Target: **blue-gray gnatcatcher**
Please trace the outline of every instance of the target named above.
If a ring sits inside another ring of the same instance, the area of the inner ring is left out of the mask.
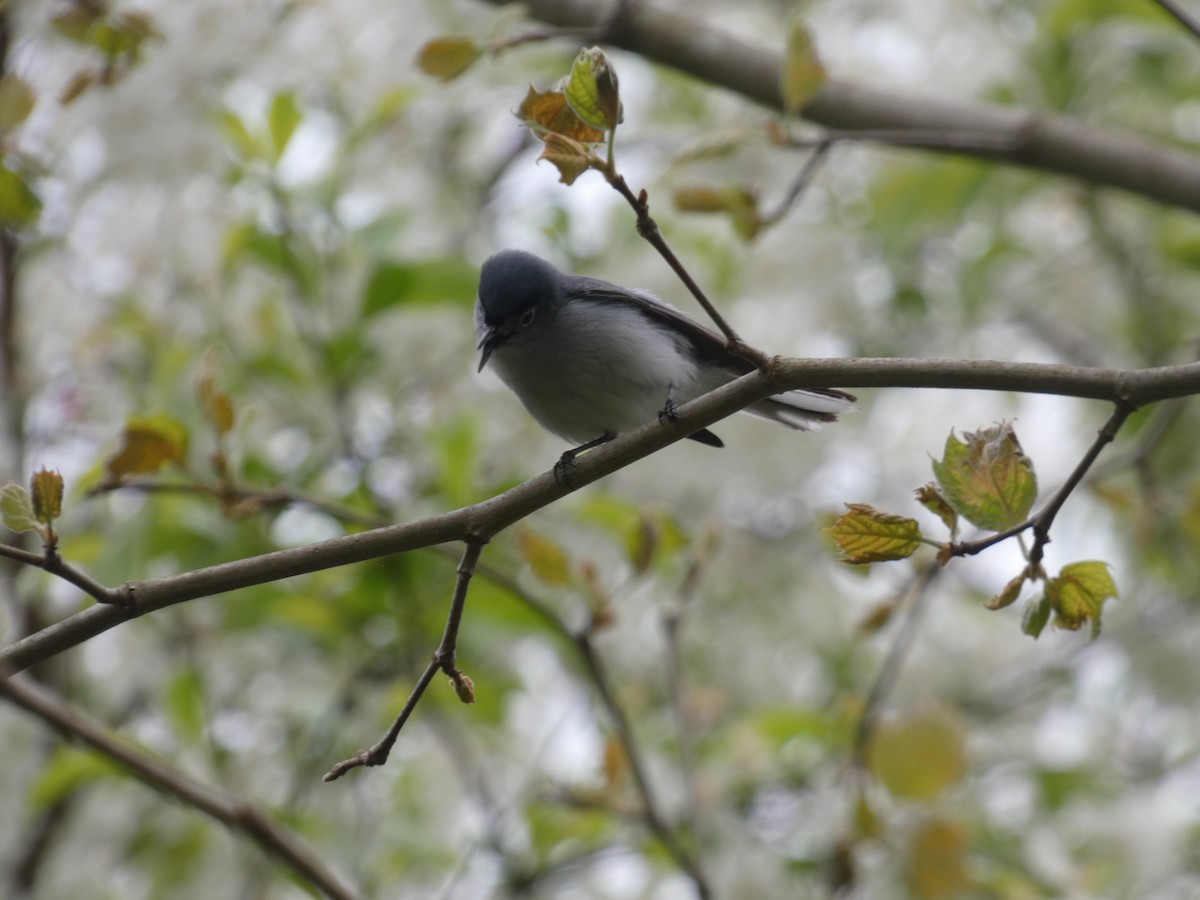
[[[578,446],[564,453],[554,471],[563,476],[576,455],[655,419],[675,418],[676,405],[688,402],[752,370],[752,364],[728,352],[723,336],[698,324],[648,292],[628,289],[600,279],[566,274],[526,251],[506,250],[488,259],[482,267],[475,309],[477,347],[482,351],[479,372],[488,363],[545,429]],[[832,389],[790,391],[749,406],[746,411],[798,429],[810,429],[853,407],[854,396]],[[709,446],[722,447],[722,441],[706,428],[688,436]]]

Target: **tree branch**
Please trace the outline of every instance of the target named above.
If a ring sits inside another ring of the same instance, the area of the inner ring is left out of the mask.
[[[1155,2],[1196,38],[1200,38],[1200,23],[1177,3],[1173,0],[1155,0]]]
[[[328,870],[312,849],[306,846],[294,835],[273,823],[261,809],[232,794],[228,794],[189,778],[111,734],[105,727],[44,689],[11,677],[0,677],[0,697],[33,714],[67,737],[77,740],[119,764],[148,786],[180,800],[188,806],[252,838],[265,852],[294,873],[298,878],[335,900],[354,900],[360,895]]]
[[[1121,188],[1167,205],[1200,211],[1200,160],[1193,154],[1162,146],[1139,136],[1090,126],[1065,117],[995,106],[905,96],[844,81],[830,79],[801,113],[810,122],[834,129],[957,134],[994,135],[1000,147],[936,147],[954,152],[1061,174],[1099,185]],[[783,111],[778,79],[783,59],[777,50],[753,46],[696,20],[693,15],[668,11],[645,1],[634,5],[608,29],[608,43],[740,94],[775,111]],[[605,21],[610,5],[594,0],[525,0],[531,16],[558,27],[596,28]],[[498,6],[509,0],[488,0]]]
[[[767,371],[754,371],[680,408],[680,420],[663,424],[652,422],[580,457],[571,476],[574,488],[587,485],[773,394],[792,389],[833,385],[844,387],[914,387],[1029,392],[1105,400],[1135,408],[1156,401],[1200,393],[1200,363],[1137,370],[1097,369],[1044,364],[979,361],[891,359],[808,360],[778,358]],[[0,664],[19,670],[75,646],[135,616],[193,599],[452,541],[484,542],[518,521],[571,492],[546,472],[487,501],[418,521],[381,528],[156,579],[128,583],[117,589],[129,603],[128,609],[105,605],[91,607],[0,650]]]
[[[596,654],[589,633],[585,631],[574,636],[574,641],[611,720],[627,756],[633,779],[643,803],[643,816],[649,828],[693,881],[698,896],[704,900],[712,895],[698,860],[680,843],[679,838],[663,819],[651,788],[645,764],[638,751],[631,723],[614,695],[600,660]]]
[[[474,703],[473,686],[469,678],[456,667],[456,645],[470,582],[483,549],[483,541],[468,541],[459,567],[455,590],[440,644],[393,724],[382,739],[370,748],[336,764],[324,777],[325,782],[334,781],[356,767],[384,765],[404,725],[414,710],[437,671],[441,670],[449,676],[461,700],[466,703]]]

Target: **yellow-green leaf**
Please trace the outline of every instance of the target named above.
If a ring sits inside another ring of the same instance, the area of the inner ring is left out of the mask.
[[[1045,596],[1053,610],[1055,627],[1076,631],[1090,621],[1092,637],[1100,633],[1103,604],[1108,600],[1118,598],[1118,593],[1108,565],[1098,561],[1086,561],[1069,564],[1063,567],[1058,576],[1047,581]]]
[[[521,528],[516,533],[518,548],[521,556],[530,566],[535,575],[546,584],[560,586],[569,584],[571,580],[569,564],[565,553],[558,544],[527,529]]]
[[[29,493],[24,487],[13,482],[9,482],[0,487],[0,518],[5,528],[17,533],[32,531],[37,529],[37,520]]]
[[[227,433],[233,428],[235,417],[233,402],[229,395],[217,387],[212,353],[206,355],[197,382],[197,391],[202,409],[206,417],[220,436]]]
[[[906,872],[910,896],[919,900],[948,900],[962,896],[972,886],[967,867],[969,840],[968,830],[960,823],[943,820],[933,820],[921,824],[912,835]]]
[[[99,753],[69,746],[61,746],[41,768],[29,788],[29,805],[34,810],[46,809],[70,794],[100,779],[123,774],[117,763]]]
[[[63,478],[59,472],[42,468],[31,477],[30,492],[33,512],[36,519],[46,525],[51,525],[54,520],[61,517],[64,486]]]
[[[71,40],[78,42],[86,42],[90,30],[104,18],[103,7],[86,4],[73,4],[62,12],[54,16],[51,20],[52,25],[59,34]]]
[[[416,61],[417,67],[427,74],[445,81],[453,80],[471,68],[482,56],[482,48],[470,37],[444,37],[429,41],[419,51]]]
[[[853,814],[854,828],[857,836],[871,838],[879,836],[884,830],[878,816],[873,808],[865,791],[860,789],[856,793]]]
[[[604,142],[604,132],[583,122],[571,107],[562,91],[558,90],[538,91],[531,86],[515,115],[540,139],[546,140],[548,135],[556,134],[584,144]]]
[[[42,209],[42,202],[24,176],[5,165],[0,165],[0,225],[16,229],[28,227],[36,222]]]
[[[1000,593],[989,599],[985,605],[986,609],[997,610],[1008,607],[1018,599],[1022,587],[1027,578],[1027,573],[1023,572],[1009,581]]]
[[[1049,598],[1045,594],[1037,600],[1029,602],[1024,609],[1022,621],[1022,631],[1036,639],[1041,633],[1049,620],[1052,607]]]
[[[920,546],[922,537],[917,522],[913,519],[880,511],[866,504],[847,504],[848,511],[838,518],[834,524],[824,531],[833,537],[842,553],[842,563],[861,564],[907,558]]]
[[[625,744],[614,736],[610,735],[605,742],[603,756],[604,787],[610,791],[618,789],[626,782],[630,766],[629,759]]]
[[[815,94],[826,80],[825,70],[818,56],[812,32],[798,15],[793,16],[789,24],[784,58],[780,78],[780,89],[785,112],[791,114],[802,108]]]
[[[22,123],[34,108],[36,98],[28,82],[11,72],[0,79],[0,133],[7,133]]]
[[[959,440],[952,431],[946,442],[943,460],[933,462],[933,470],[945,498],[959,514],[981,528],[999,532],[1025,521],[1036,497],[1037,490],[1036,479],[1031,461],[1024,454],[1014,432],[1008,422],[977,432],[964,434],[964,440]]]
[[[600,48],[581,49],[574,62],[564,93],[565,99],[581,121],[588,125],[606,132],[611,131],[624,119],[620,98],[617,75]]]
[[[106,462],[106,483],[116,483],[131,475],[152,473],[167,463],[182,463],[186,452],[187,434],[185,425],[165,415],[152,418],[133,419],[127,424],[123,433],[121,446]]]
[[[82,69],[73,74],[67,83],[59,93],[58,98],[59,103],[67,106],[95,84],[99,73],[90,69]]]
[[[273,150],[273,159],[277,162],[282,158],[303,116],[302,111],[293,92],[287,91],[276,94],[272,100],[268,115],[268,127]]]
[[[749,240],[756,236],[763,224],[758,207],[758,198],[754,192],[739,186],[720,188],[702,185],[683,186],[676,190],[673,197],[676,207],[683,211],[708,213],[718,212],[727,214],[740,237]]]
[[[931,711],[908,718],[880,725],[872,739],[866,756],[869,769],[895,797],[913,800],[927,800],[963,778],[967,768],[963,734],[958,720],[946,711]]]
[[[929,483],[916,489],[914,493],[918,502],[931,512],[938,516],[946,526],[952,536],[957,532],[958,515],[938,489],[934,483]]]
[[[570,185],[582,174],[590,168],[594,160],[593,155],[580,143],[555,132],[544,136],[544,149],[537,161],[545,160],[550,162],[558,169],[561,183]]]

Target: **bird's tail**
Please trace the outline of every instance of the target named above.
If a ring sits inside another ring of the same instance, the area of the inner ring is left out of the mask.
[[[839,414],[855,409],[855,396],[833,389],[792,390],[772,397],[746,408],[746,412],[801,430],[815,430],[824,423],[835,421]]]

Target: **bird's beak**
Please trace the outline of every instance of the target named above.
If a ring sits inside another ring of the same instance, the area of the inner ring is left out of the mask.
[[[507,336],[499,327],[487,327],[477,343],[477,348],[483,352],[476,372],[481,372],[492,354],[503,342]]]

